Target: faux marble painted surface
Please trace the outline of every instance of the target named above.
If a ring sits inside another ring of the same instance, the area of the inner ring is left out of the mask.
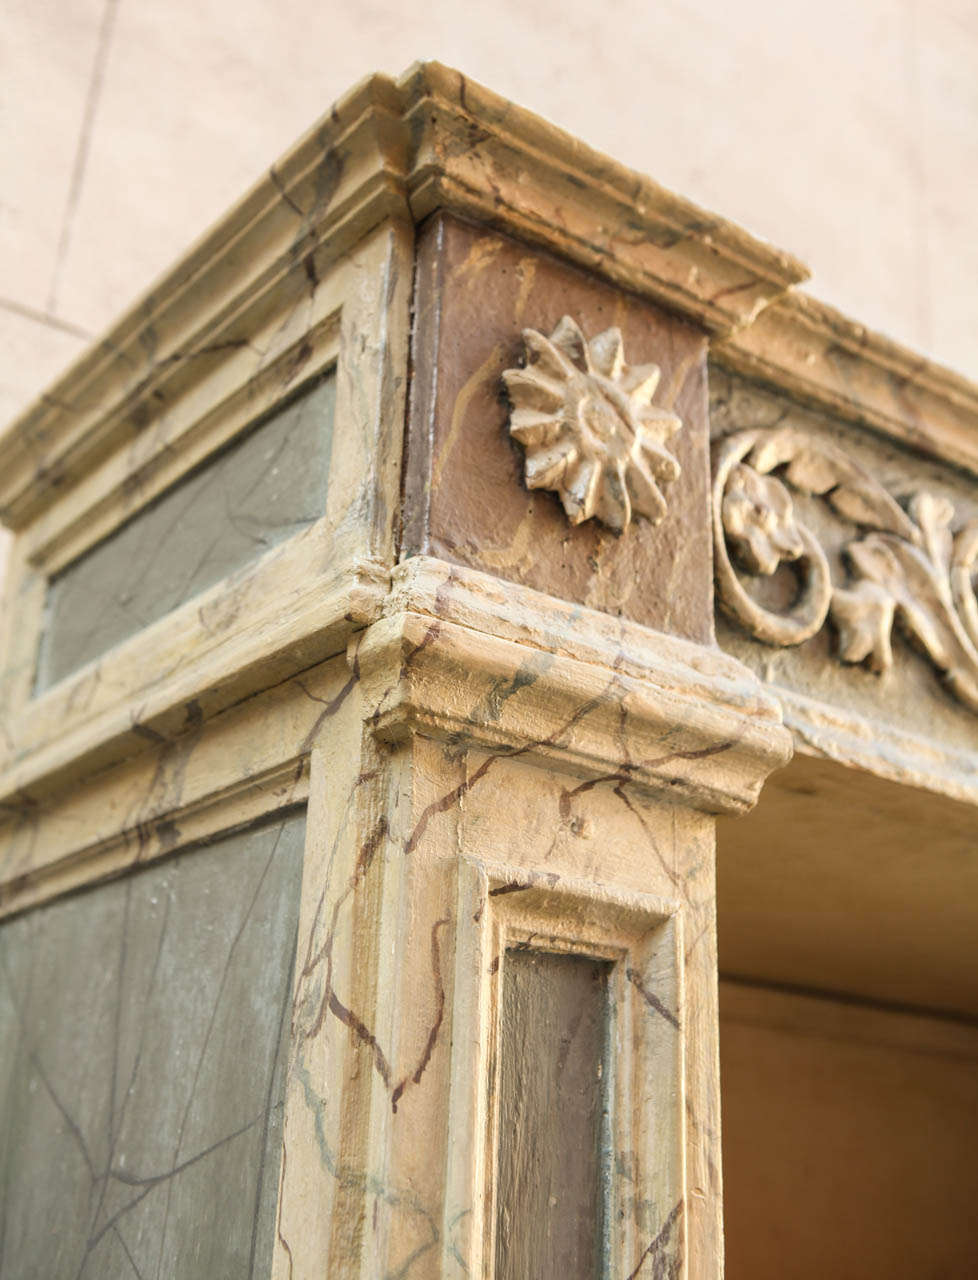
[[[976,717],[946,688],[936,667],[901,625],[893,630],[893,668],[877,674],[864,663],[842,663],[837,632],[830,618],[813,637],[798,645],[778,647],[760,642],[717,604],[717,635],[722,648],[756,672],[762,680],[919,736],[965,752],[975,751]],[[838,449],[903,504],[920,491],[951,505],[953,530],[978,517],[978,493],[964,473],[913,453],[905,447],[801,405],[784,394],[710,364],[711,430],[716,441],[751,428],[793,429],[818,446]],[[834,584],[851,588],[854,579],[846,561],[846,547],[867,530],[837,513],[825,499],[790,488],[794,515],[814,534],[828,559]],[[798,586],[790,569],[784,565],[772,579],[743,574],[748,591],[776,611],[786,611]]]
[[[420,235],[414,347],[415,376],[412,393],[405,500],[405,552],[421,551],[700,642],[713,640],[705,334],[654,306],[504,236],[446,218],[433,218]],[[593,519],[571,527],[555,493],[527,490],[523,479],[524,455],[507,430],[509,411],[501,373],[520,364],[526,326],[549,334],[564,313],[576,320],[589,338],[611,327],[620,327],[629,364],[657,363],[662,371],[654,405],[677,413],[684,425],[668,444],[683,470],[667,491],[668,513],[658,526],[640,519],[620,539]]]
[[[472,858],[486,857],[503,864],[535,871],[556,888],[564,878],[679,899],[683,937],[683,975],[678,1020],[683,1046],[685,1137],[683,1157],[687,1195],[674,1202],[660,1198],[663,1182],[651,1172],[674,1157],[655,1130],[643,1150],[648,1180],[634,1185],[634,1152],[617,1152],[612,1173],[612,1196],[634,1224],[634,1252],[624,1259],[623,1275],[639,1280],[679,1277],[718,1277],[722,1274],[721,1171],[717,1156],[720,1127],[716,1038],[716,922],[714,904],[715,867],[712,819],[674,805],[662,804],[616,774],[580,782],[557,770],[471,752],[466,763],[469,778],[481,780],[467,792],[458,838]],[[644,1015],[665,1032],[676,1025],[655,1001],[642,996]],[[634,1069],[634,1040],[615,1050],[615,1071]],[[644,1079],[631,1076],[632,1097],[646,1085],[653,1094],[662,1081],[654,1070]],[[611,1222],[611,1240],[625,1228],[622,1221]],[[519,814],[518,821],[500,821],[500,813]]]
[[[487,1070],[485,1032],[479,1030],[485,993],[460,988],[489,982],[492,958],[479,941],[479,924],[516,893],[471,900],[459,887],[458,856],[530,873],[552,891],[570,880],[675,899],[685,937],[682,1007],[652,986],[638,1013],[651,1022],[664,1051],[676,1051],[671,1031],[681,1031],[685,1064],[685,1152],[661,1142],[615,1153],[612,1191],[625,1215],[610,1231],[625,1274],[679,1276],[686,1256],[693,1276],[713,1276],[720,1229],[720,1179],[715,1154],[718,1125],[716,1083],[713,819],[650,796],[616,772],[586,780],[529,764],[522,747],[486,754],[418,736],[379,769],[368,740],[356,745],[362,730],[361,686],[323,706],[330,718],[328,766],[310,793],[310,815],[319,837],[310,843],[310,891],[300,927],[294,1025],[276,1261],[284,1274],[360,1274],[388,1278],[478,1275],[493,1227],[481,1217],[485,1186],[476,1094]],[[670,1174],[676,1162],[687,1170],[688,1197]],[[650,1095],[661,1078],[654,1067],[648,1076]],[[318,1081],[343,1082],[323,1090]]]
[[[349,652],[205,720],[189,703],[185,733],[17,817],[7,865],[22,874],[48,858],[51,884],[110,851],[115,865],[156,854],[203,817],[209,797],[238,811],[244,779],[286,796],[302,777],[300,757],[309,751],[309,843],[305,858],[283,1140],[283,1177],[274,1242],[276,1275],[458,1276],[481,1273],[483,1188],[479,1088],[486,1075],[478,1027],[491,969],[489,923],[499,918],[495,896],[477,896],[475,864],[502,866],[561,893],[593,884],[615,911],[630,896],[652,894],[683,927],[685,1006],[668,969],[643,980],[639,1024],[653,1051],[638,1115],[658,1113],[659,1058],[686,1055],[686,1148],[623,1135],[613,1177],[626,1215],[617,1245],[628,1266],[677,1274],[683,1257],[704,1277],[717,1253],[720,1201],[716,1149],[713,812],[748,804],[763,773],[784,758],[787,735],[720,653],[657,635],[645,646],[637,627],[508,587],[501,601],[492,578],[431,563],[400,566],[390,614],[368,628]],[[151,1174],[174,1167],[169,1151],[149,1166]],[[230,1118],[223,1135],[252,1120],[253,1112]],[[674,1171],[688,1169],[688,1196]]]
[[[329,375],[180,482],[60,574],[51,584],[46,625],[39,656],[36,687],[46,688],[309,525],[324,515],[335,402],[335,379]]]
[[[25,1280],[238,1279],[269,1274],[278,1179],[283,1083],[305,822],[303,813],[296,813],[17,917],[0,928],[0,1274]]]

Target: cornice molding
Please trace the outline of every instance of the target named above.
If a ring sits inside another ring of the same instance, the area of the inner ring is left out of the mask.
[[[0,722],[6,744],[15,744],[14,758],[0,758],[0,818],[32,808],[80,780],[125,760],[154,744],[173,742],[188,730],[295,673],[343,652],[351,635],[380,616],[390,582],[386,568],[372,561],[357,560],[340,564],[331,576],[310,577],[306,589],[290,600],[289,607],[274,597],[268,614],[255,613],[248,626],[217,635],[215,645],[184,646],[192,655],[188,662],[176,661],[157,678],[135,690],[111,668],[116,664],[151,671],[151,654],[164,652],[197,615],[201,597],[136,636],[115,651],[33,700],[17,721]],[[233,600],[233,590],[222,582],[205,600],[219,612],[222,602]],[[111,695],[89,711],[85,692],[104,684]],[[33,728],[39,733],[39,741],[22,741]]]
[[[664,715],[655,705],[673,706],[683,698],[694,715],[706,705],[721,709],[721,714],[752,726],[752,735],[743,745],[749,753],[755,740],[774,755],[783,750],[783,732],[789,730],[795,751],[831,758],[886,778],[974,803],[978,797],[978,755],[847,708],[804,695],[779,684],[766,682],[728,653],[664,634],[614,616],[548,597],[534,590],[421,555],[396,567],[382,617],[371,630],[376,638],[393,617],[423,618],[422,637],[437,620],[519,646],[525,658],[538,651],[537,664],[552,657],[639,682],[651,715]],[[704,773],[721,792],[730,778],[704,769]],[[757,776],[778,766],[754,762]],[[404,694],[407,717],[414,695],[409,688]],[[400,712],[391,707],[390,723],[396,726]],[[655,788],[662,782],[651,776],[645,784]],[[441,732],[436,725],[422,732]]]
[[[872,429],[937,459],[978,475],[978,385],[969,379],[858,323],[835,309],[801,292],[791,292],[776,300],[749,325],[713,343],[710,357],[729,368],[786,392],[795,399]]]
[[[413,557],[386,577],[378,566],[350,565],[313,591],[313,609],[280,619],[274,635],[260,626],[215,653],[207,653],[141,694],[136,718],[129,698],[114,702],[0,771],[0,817],[28,810],[152,744],[175,742],[190,724],[208,723],[228,707],[245,703],[255,689],[252,673],[275,671],[283,681],[294,673],[297,651],[320,662],[348,646],[377,730],[391,738],[408,731],[457,737],[495,749],[563,760],[585,776],[619,775],[711,812],[737,812],[753,805],[766,774],[788,761],[792,748],[777,701],[745,666],[716,648],[700,645],[429,557]]]
[[[449,68],[433,62],[415,65],[400,81],[411,142],[410,200],[416,221],[437,209],[447,209],[471,216],[550,249],[634,291],[658,301],[718,334],[750,322],[772,299],[809,276],[808,268],[793,256],[758,239],[735,224],[696,205],[590,147],[568,133]]]
[[[398,90],[388,77],[374,76],[352,90],[284,156],[34,402],[0,433],[0,521],[18,530],[114,450],[139,435],[167,405],[189,391],[228,356],[248,347],[256,330],[278,311],[288,311],[330,265],[387,218],[409,219],[404,186],[406,147]]]
[[[978,384],[878,334],[796,289],[809,273],[799,261],[586,146],[571,135],[444,66],[423,62],[396,79],[374,74],[346,94],[230,210],[43,394],[0,434],[0,520],[17,530],[120,444],[137,437],[164,405],[183,394],[233,351],[246,347],[257,321],[288,307],[322,270],[387,219],[414,224],[440,209],[467,216],[548,249],[704,327],[712,335],[715,360],[978,475]]]
[[[399,81],[375,74],[350,91],[86,352],[0,435],[0,520],[18,529],[112,450],[140,433],[164,404],[178,397],[232,351],[247,346],[257,319],[289,304],[329,264],[386,219],[417,223],[438,208],[467,215],[556,252],[723,335],[753,319],[762,308],[808,274],[798,261],[591,149],[563,131],[437,63],[412,67]]]
[[[85,723],[0,776],[0,823],[7,850],[0,866],[0,916],[172,850],[174,837],[191,841],[267,809],[305,799],[308,789],[308,756],[326,746],[333,761],[340,709],[384,744],[395,744],[411,733],[466,742],[500,757],[533,760],[612,787],[628,781],[678,805],[714,812],[737,812],[752,805],[768,772],[788,761],[792,739],[782,724],[780,702],[746,667],[724,653],[432,558],[416,557],[397,567],[384,592],[376,580],[354,601],[348,580],[323,600],[318,623],[332,634],[329,659],[286,673],[281,683],[229,698],[202,693],[229,669],[224,660],[187,672],[185,682],[159,689],[141,708],[138,723],[118,708]]]

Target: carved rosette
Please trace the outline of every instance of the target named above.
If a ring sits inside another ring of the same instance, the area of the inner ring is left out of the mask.
[[[974,588],[978,563],[978,519],[953,532],[954,509],[948,501],[925,492],[914,494],[905,509],[872,477],[837,448],[788,427],[741,431],[720,442],[714,459],[713,509],[716,575],[720,603],[755,638],[773,646],[797,645],[813,636],[830,619],[838,635],[838,655],[844,663],[865,663],[877,673],[892,667],[892,631],[897,621],[939,670],[954,694],[969,708],[978,712],[978,601]],[[823,498],[837,513],[866,531],[844,548],[850,577],[845,586],[834,584],[827,557],[817,538],[796,517],[790,490]],[[799,595],[783,613],[762,605],[748,590],[749,577],[770,576],[783,564],[790,564],[799,578]]]
[[[657,364],[627,365],[620,330],[612,327],[588,341],[574,319],[564,315],[549,338],[532,328],[524,331],[526,365],[503,373],[512,408],[509,432],[525,449],[525,483],[530,488],[555,490],[572,525],[596,517],[620,536],[628,527],[634,514],[658,524],[667,511],[664,489],[680,475],[680,464],[664,445],[682,425],[678,416],[651,404],[661,374]]]

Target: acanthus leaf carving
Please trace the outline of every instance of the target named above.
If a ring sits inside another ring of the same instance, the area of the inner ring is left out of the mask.
[[[898,503],[880,486],[840,450],[830,444],[815,442],[807,435],[791,427],[777,428],[765,433],[751,450],[750,465],[761,474],[767,474],[784,465],[786,481],[800,492],[825,497],[840,515],[858,524],[890,531],[913,541],[917,535],[912,523]]]
[[[967,523],[957,534],[953,543],[949,578],[955,608],[974,646],[978,649],[978,600],[974,588],[975,571],[978,567],[978,519]]]
[[[713,515],[717,586],[721,604],[756,638],[775,647],[799,644],[815,635],[829,618],[838,636],[838,655],[844,663],[864,663],[880,674],[893,665],[892,632],[897,621],[943,676],[952,692],[969,708],[978,712],[978,603],[974,582],[978,559],[978,519],[953,532],[954,508],[947,500],[927,492],[914,494],[905,510],[879,482],[836,447],[789,428],[760,428],[738,432],[720,442],[715,459]],[[826,554],[816,537],[796,516],[790,490],[822,498],[839,514],[866,531],[844,548],[850,579],[845,585],[834,583]],[[749,591],[733,560],[737,558],[746,574],[772,576],[783,563],[792,566],[801,581],[797,599],[782,612],[764,606]]]
[[[526,366],[505,371],[503,377],[511,403],[510,434],[525,448],[525,481],[528,488],[555,490],[572,525],[595,517],[620,536],[637,514],[656,524],[667,512],[665,489],[680,475],[680,464],[665,444],[682,425],[677,415],[651,404],[661,373],[654,363],[631,366],[625,360],[621,330],[611,327],[589,341],[573,318],[564,316],[549,337],[533,329],[524,330]]]
[[[893,660],[892,647],[892,632],[896,601],[890,592],[871,581],[859,581],[852,589],[834,588],[830,610],[839,637],[839,655],[844,662],[857,664],[865,661],[873,672],[881,673],[890,668]]]

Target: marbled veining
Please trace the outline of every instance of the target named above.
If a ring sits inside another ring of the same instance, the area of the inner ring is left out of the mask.
[[[508,864],[559,902],[565,883],[588,884],[612,897],[615,912],[631,912],[629,894],[657,893],[681,919],[683,984],[679,997],[669,996],[667,969],[633,987],[646,1021],[685,1055],[687,1197],[674,1189],[674,1146],[659,1151],[631,1194],[621,1190],[629,1230],[618,1238],[632,1275],[658,1265],[668,1275],[718,1256],[720,1225],[716,1075],[712,817],[686,804],[714,808],[721,800],[708,783],[725,757],[746,759],[761,743],[783,760],[782,733],[761,705],[700,726],[701,736],[685,737],[696,718],[688,699],[671,724],[646,725],[626,690],[625,649],[610,645],[597,690],[578,683],[564,703],[547,695],[567,659],[506,641],[504,668],[488,637],[473,631],[482,576],[455,570],[434,591],[441,617],[394,615],[350,650],[350,681],[323,703],[310,792],[310,821],[319,834],[307,855],[299,942],[283,1180],[279,1206],[279,1265],[284,1273],[310,1274],[325,1261],[329,1274],[352,1274],[348,1232],[357,1226],[356,1265],[379,1277],[477,1274],[492,1235],[482,1223],[483,1124],[486,1032],[479,1019],[494,961],[480,930],[488,913],[465,887],[460,854],[474,865]],[[430,598],[407,564],[403,602]],[[315,1081],[343,1080],[343,1090],[320,1092]],[[726,774],[730,806],[737,807],[735,773]],[[542,695],[552,705],[552,726],[538,714]],[[571,648],[580,614],[568,621],[564,644]],[[454,608],[468,613],[466,628],[448,621]],[[324,1210],[312,1223],[304,1207],[315,1200]],[[625,1152],[621,1174],[624,1189],[632,1172]]]
[[[127,1280],[130,1276],[211,1280],[267,1276],[273,1235],[288,1032],[288,1005],[305,822],[298,813],[7,921],[0,933],[0,1274],[49,1280]]]
[[[329,375],[181,481],[51,581],[35,687],[41,691],[194,597],[321,518],[325,509],[335,400],[335,380]]]
[[[430,554],[705,643],[713,638],[708,536],[709,473],[704,334],[660,310],[504,236],[440,216],[424,227],[419,246],[415,367],[408,441],[404,552]],[[654,408],[677,415],[685,427],[669,441],[679,472],[669,488],[668,510],[658,524],[638,520],[621,539],[594,519],[570,528],[557,495],[525,487],[523,452],[506,431],[509,410],[501,375],[518,364],[525,327],[548,332],[568,313],[589,334],[620,328],[629,360],[636,365],[654,362],[662,368]]]
[[[86,866],[122,869],[189,841],[214,802],[232,812],[297,790],[309,752],[309,830],[303,872],[274,1275],[336,1274],[361,1263],[378,1276],[460,1275],[476,1265],[487,1238],[473,1223],[484,1192],[469,1154],[480,1141],[478,1088],[487,1075],[464,1028],[478,1026],[478,984],[491,980],[491,960],[477,922],[491,917],[466,899],[459,854],[474,864],[507,864],[559,901],[569,884],[592,885],[628,914],[629,895],[657,893],[682,920],[684,988],[680,999],[666,974],[629,982],[649,1027],[685,1049],[688,1194],[639,1192],[626,1194],[629,1271],[714,1256],[719,1238],[713,998],[712,811],[749,805],[762,776],[787,750],[773,707],[742,681],[743,669],[717,653],[512,586],[502,602],[495,578],[421,559],[398,569],[389,615],[362,634],[345,661],[333,659],[189,728],[56,801],[20,811],[13,830],[21,877],[11,888],[28,894],[38,871],[86,877]],[[637,1176],[627,1158],[621,1166],[622,1188]]]
[[[616,1267],[629,1280],[722,1275],[716,979],[715,815],[744,811],[792,749],[779,695],[713,644],[706,363],[710,334],[760,360],[742,335],[803,273],[797,262],[604,159],[454,73],[428,64],[397,82],[376,76],[352,92],[0,444],[0,509],[16,530],[4,648],[0,909],[11,914],[108,875],[130,873],[90,901],[125,900],[177,864],[141,865],[309,797],[291,1006],[263,994],[260,1011],[288,1023],[280,1175],[270,1267],[275,1280],[413,1280],[484,1275],[494,1188],[487,1094],[505,930],[543,926],[562,946],[609,960],[632,1031],[620,1050],[635,1068],[614,1161]],[[298,386],[336,361],[336,428],[323,518],[231,581],[221,582],[30,701],[45,582]],[[567,313],[593,333],[620,328],[631,360],[662,365],[656,405],[683,418],[667,517],[624,541],[584,525],[569,531],[554,497],[524,489],[498,376],[517,359],[522,328],[548,332]],[[124,1127],[102,1073],[84,1107],[52,1073],[34,1101],[75,1165],[77,1195],[111,1184],[122,1218],[85,1217],[81,1236],[116,1252],[101,1273],[143,1255],[121,1226],[144,1212],[151,1245],[157,1195],[193,1197],[193,1180],[254,1135],[279,1042],[270,1032],[261,1106],[191,1117],[223,1122],[185,1157],[177,1139],[136,1174],[149,1189],[125,1211],[128,1183],[104,1156]],[[195,945],[228,943],[213,913],[233,917],[249,885],[228,874],[209,905],[196,899]],[[961,400],[947,422],[967,464],[973,398],[925,371],[930,399]],[[81,896],[10,921],[11,932],[76,908]],[[266,956],[238,945],[235,958],[268,980]],[[185,865],[195,875],[215,852],[197,848]],[[177,1095],[187,1078],[170,1069],[161,1088]],[[857,327],[842,324],[850,356],[860,347]],[[9,1245],[31,1215],[6,1219]],[[215,965],[194,971],[200,996]],[[918,378],[904,352],[897,373]]]
[[[186,722],[188,703],[204,716],[343,649],[350,632],[376,616],[393,550],[403,417],[410,269],[410,239],[403,226],[381,225],[337,263],[335,253],[294,257],[294,248],[306,244],[311,214],[289,213],[288,271],[278,277],[274,305],[261,294],[235,322],[256,310],[254,331],[198,363],[186,351],[171,360],[159,352],[165,335],[155,326],[145,359],[152,372],[175,382],[157,401],[158,384],[139,382],[154,406],[138,417],[139,437],[130,445],[86,461],[82,478],[62,490],[18,538],[6,588],[15,604],[0,621],[4,658],[0,689],[0,789],[21,793],[35,780],[63,768],[99,767],[125,757],[149,734],[170,737]],[[39,634],[43,627],[47,576],[133,516],[141,506],[295,390],[298,378],[325,372],[335,360],[335,421],[325,500],[313,525],[267,551],[254,563],[167,614],[37,697],[31,698]],[[116,424],[114,405],[88,406],[81,417]],[[72,415],[69,436],[83,431]]]

